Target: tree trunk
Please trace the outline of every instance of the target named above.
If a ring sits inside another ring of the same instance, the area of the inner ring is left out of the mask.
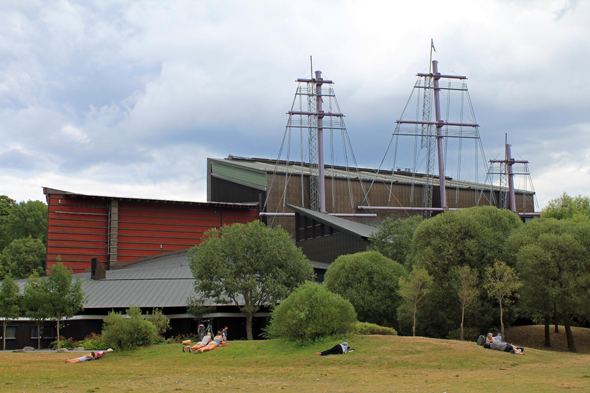
[[[502,300],[500,300],[500,307],[501,327],[501,331],[502,341],[507,342],[506,338],[505,337],[504,327],[503,318],[503,313]]]
[[[462,310],[462,316],[461,327],[460,340],[463,341],[464,341],[464,317],[465,311],[464,313],[465,308],[463,305]]]
[[[564,329],[565,329],[568,348],[568,350],[572,352],[576,352],[575,344],[574,342],[574,338],[571,331],[570,322],[570,317],[568,312],[564,313]]]
[[[555,329],[555,333],[559,333],[558,324],[558,316],[556,307],[554,304],[554,315]]]
[[[544,345],[545,347],[549,347],[551,346],[550,331],[550,320],[549,316],[545,316],[545,340]]]
[[[417,336],[416,335],[416,318],[417,308],[415,304],[414,306],[413,323],[413,337]]]
[[[36,349],[40,350],[41,331],[42,329],[40,325],[37,325],[38,329],[37,339],[38,343],[38,348]]]
[[[252,326],[253,318],[253,313],[246,313],[246,321],[247,339],[249,340],[253,340]]]
[[[60,346],[60,326],[59,326],[60,324],[58,319],[57,324],[57,337],[58,345],[57,349],[58,349],[62,348]]]

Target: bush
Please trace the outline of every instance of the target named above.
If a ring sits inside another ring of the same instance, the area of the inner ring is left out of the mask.
[[[149,315],[147,319],[150,322],[156,327],[158,335],[162,335],[171,328],[170,325],[170,319],[164,315],[161,309],[155,308],[152,313],[152,315]]]
[[[105,350],[109,348],[108,344],[103,340],[102,335],[97,335],[96,333],[92,333],[86,337],[83,341],[79,342],[79,346],[84,348],[86,350]]]
[[[397,335],[396,330],[392,328],[380,326],[375,324],[364,322],[357,322],[355,326],[355,330],[356,334],[361,335]]]
[[[320,337],[349,333],[354,331],[356,320],[356,313],[351,303],[339,295],[331,293],[324,287],[314,283],[307,282],[298,288],[278,306],[273,311],[270,323],[266,330],[267,336],[271,338],[286,338],[303,342],[315,340]]]
[[[71,337],[67,339],[66,339],[62,336],[60,336],[60,348],[72,349],[78,347],[79,345],[78,341],[75,340]],[[49,344],[49,348],[53,349],[57,349],[58,347],[58,341],[56,336],[56,340],[52,342]]]
[[[103,341],[111,347],[121,350],[127,350],[136,348],[140,346],[147,346],[152,344],[157,336],[157,328],[150,322],[144,319],[138,307],[130,307],[126,312],[126,317],[117,312],[110,312],[104,322],[103,333],[102,335]]]
[[[395,310],[401,305],[402,299],[398,293],[400,277],[407,277],[407,272],[403,265],[388,258],[375,251],[369,251],[339,256],[329,267],[325,275],[324,285],[330,291],[338,294],[351,302],[357,312],[359,321],[372,323],[384,326],[397,326]]]

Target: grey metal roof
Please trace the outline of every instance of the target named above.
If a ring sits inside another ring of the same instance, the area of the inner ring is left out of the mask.
[[[379,230],[379,228],[338,217],[315,211],[308,209],[287,204],[288,207],[295,212],[311,218],[326,225],[355,236],[367,239],[375,232]]]
[[[380,171],[378,174],[376,169],[364,168],[350,168],[325,166],[325,179],[333,178],[338,179],[360,178],[364,182],[372,182],[390,184],[391,182],[405,184],[425,184],[426,178],[421,173],[414,177],[409,174],[399,174],[389,171]],[[296,175],[303,173],[304,176],[309,176],[311,170],[307,164],[302,165],[296,162],[285,163],[284,161],[276,163],[267,159],[255,158],[231,157],[224,159],[210,159],[221,162],[228,162],[242,167],[264,171],[268,173],[276,173]],[[451,188],[456,187],[469,189],[500,190],[499,186],[453,179],[445,177],[446,187]],[[534,191],[522,190],[515,190],[520,193],[534,194]]]

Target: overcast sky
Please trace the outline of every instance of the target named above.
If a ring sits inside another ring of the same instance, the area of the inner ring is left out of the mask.
[[[313,66],[333,82],[359,165],[377,168],[418,74],[428,70],[430,39],[434,40],[441,73],[465,74],[487,158],[502,158],[505,132],[516,159],[528,159],[540,206],[564,193],[590,195],[590,87],[588,74],[590,59],[590,2],[571,0],[491,0],[394,2],[390,1],[34,1],[1,1],[0,7],[0,192],[18,200],[44,200],[42,186],[89,194],[206,201],[206,157],[223,158],[230,153],[238,156],[276,158],[296,87],[295,79],[310,77],[309,55],[313,55]],[[411,167],[411,162],[395,165]]]

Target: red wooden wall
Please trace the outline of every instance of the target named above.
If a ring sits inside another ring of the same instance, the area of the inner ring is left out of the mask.
[[[48,224],[47,269],[56,263],[58,254],[65,266],[78,273],[90,268],[91,258],[96,257],[103,263],[109,261],[109,207],[114,199],[118,202],[117,264],[128,263],[146,257],[170,251],[188,248],[200,243],[203,233],[212,228],[235,223],[246,223],[258,219],[258,208],[252,204],[229,204],[209,202],[188,202],[108,197],[75,194],[46,188],[45,192],[49,209]]]

